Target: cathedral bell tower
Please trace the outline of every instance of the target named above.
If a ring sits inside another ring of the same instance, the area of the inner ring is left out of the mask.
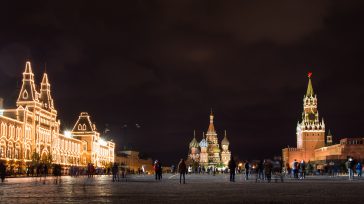
[[[317,106],[317,97],[314,93],[312,84],[311,79],[312,73],[308,73],[308,85],[306,93],[303,100],[303,106],[302,121],[297,123],[296,133],[297,139],[297,148],[301,149],[305,149],[305,153],[304,153],[303,157],[305,161],[312,160],[314,159],[314,150],[325,146],[325,128],[324,119],[320,120],[318,111]]]

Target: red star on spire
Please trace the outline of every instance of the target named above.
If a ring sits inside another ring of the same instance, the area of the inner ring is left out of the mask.
[[[311,78],[312,74],[312,72],[309,72],[308,75],[309,78]]]

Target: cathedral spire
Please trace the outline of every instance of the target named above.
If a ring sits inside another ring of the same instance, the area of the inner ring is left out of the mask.
[[[309,79],[306,95],[306,97],[314,96],[314,93],[312,84],[311,79],[312,73],[310,73],[312,72],[308,73],[308,77]]]
[[[208,130],[208,134],[209,133],[215,132],[215,130],[213,122],[214,117],[213,114],[212,110],[211,108],[210,118],[210,122]]]

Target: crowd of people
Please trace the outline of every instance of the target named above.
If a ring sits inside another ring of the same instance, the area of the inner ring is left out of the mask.
[[[272,179],[283,182],[284,177],[300,180],[306,179],[306,175],[322,175],[324,174],[333,177],[340,175],[348,175],[348,180],[353,180],[355,175],[359,178],[362,176],[363,167],[361,162],[349,157],[346,162],[333,161],[329,161],[325,164],[320,165],[309,162],[295,160],[290,164],[286,164],[283,167],[280,160],[264,160],[240,163],[237,166],[237,163],[232,156],[226,168],[219,168],[211,166],[206,168],[199,166],[193,169],[191,165],[187,165],[185,159],[180,159],[176,170],[174,166],[171,167],[171,173],[179,172],[179,184],[186,184],[186,175],[194,173],[197,174],[206,174],[204,173],[215,175],[219,173],[223,174],[227,173],[231,174],[229,178],[230,182],[235,182],[235,178],[236,174],[242,174],[245,180],[255,179],[256,182],[271,182]],[[60,164],[47,165],[40,163],[41,164],[27,166],[26,171],[27,176],[42,177],[46,178],[51,171],[55,179],[55,183],[61,183],[61,175],[67,174],[74,177],[77,177],[81,175],[87,175],[88,178],[92,178],[95,175],[108,174],[112,173],[112,181],[114,182],[124,180],[126,181],[127,169],[124,168],[115,163],[108,169],[99,169],[95,168],[94,164],[90,163],[85,167],[72,166],[68,168],[69,173],[66,173]],[[153,167],[155,174],[155,181],[162,181],[163,169],[161,161],[155,160]],[[0,162],[0,177],[2,183],[4,181],[7,175],[7,167],[4,162]]]

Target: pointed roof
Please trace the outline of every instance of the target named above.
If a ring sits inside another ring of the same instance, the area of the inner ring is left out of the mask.
[[[25,73],[29,74],[32,73],[31,65],[30,61],[26,61],[26,65],[24,73]]]
[[[197,140],[196,141],[195,132],[194,130],[194,136],[192,140],[189,145],[190,148],[198,148],[199,146],[199,144]]]
[[[210,122],[209,127],[207,132],[210,133],[215,132],[215,130],[213,122],[214,117],[213,114],[212,110],[211,108],[210,118]]]
[[[46,71],[43,75],[43,77],[41,83],[42,84],[49,84],[49,82],[48,77]]]
[[[329,128],[327,136],[332,136],[330,129]]]
[[[227,138],[226,129],[225,131],[225,135],[222,141],[221,140],[221,145],[227,145],[228,147],[229,143],[229,142]]]
[[[312,84],[311,79],[312,73],[309,73],[308,77],[309,79],[306,93],[306,97],[313,96],[314,96],[314,93]]]
[[[90,117],[87,112],[81,112],[81,113],[76,123],[75,124],[73,129],[72,132],[91,132],[96,131],[96,130],[90,119]]]
[[[199,142],[200,147],[208,147],[208,144],[205,138],[204,133],[203,131],[203,138],[200,142],[200,144]]]

